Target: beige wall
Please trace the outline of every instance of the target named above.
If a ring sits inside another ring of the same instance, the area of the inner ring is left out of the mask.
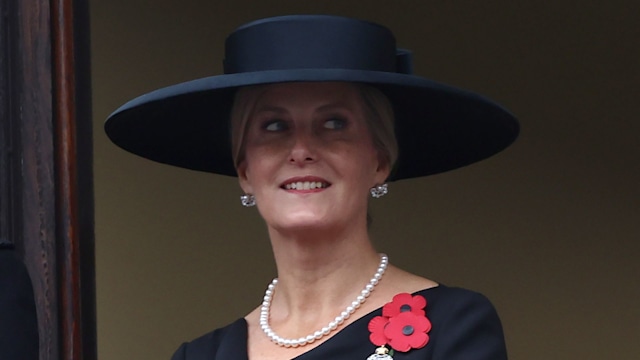
[[[275,274],[267,238],[255,209],[241,209],[238,198],[240,191],[234,179],[202,174],[144,161],[111,145],[101,130],[104,117],[126,100],[161,86],[221,72],[223,39],[235,27],[253,18],[290,13],[328,13],[360,17],[384,23],[395,31],[400,45],[415,50],[416,73],[484,93],[506,105],[522,120],[522,135],[514,147],[488,161],[443,175],[391,184],[390,195],[373,203],[373,234],[380,250],[388,253],[395,264],[447,284],[468,287],[489,295],[502,315],[511,359],[640,359],[640,245],[639,136],[640,130],[638,1],[407,1],[276,1],[153,0],[93,0],[92,11],[93,84],[94,88],[98,333],[100,359],[168,359],[178,344],[242,316],[260,302],[264,288]]]

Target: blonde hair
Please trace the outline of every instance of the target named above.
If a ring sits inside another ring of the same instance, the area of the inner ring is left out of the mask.
[[[398,147],[394,129],[394,115],[393,108],[388,98],[377,88],[364,84],[354,83],[359,93],[363,104],[365,119],[373,140],[374,147],[378,150],[382,161],[389,165],[390,170],[398,158]],[[240,88],[236,93],[230,116],[232,153],[235,168],[244,160],[244,140],[249,119],[259,98],[268,85],[257,85]]]
[[[254,108],[261,94],[265,91],[266,85],[244,86],[236,92],[230,115],[230,120],[232,155],[234,165],[237,169],[239,164],[244,160],[244,140],[249,119],[254,111]]]

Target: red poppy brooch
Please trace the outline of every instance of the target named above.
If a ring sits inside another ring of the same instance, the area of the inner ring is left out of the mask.
[[[425,315],[426,299],[422,296],[405,293],[401,293],[394,296],[391,302],[385,304],[382,310],[382,316],[376,316],[368,323],[368,328],[371,333],[369,337],[371,342],[378,347],[374,353],[366,360],[392,360],[394,350],[401,352],[407,352],[412,349],[417,349],[422,348],[429,342],[429,335],[427,334],[431,328],[431,323]],[[386,347],[391,347],[391,351]]]

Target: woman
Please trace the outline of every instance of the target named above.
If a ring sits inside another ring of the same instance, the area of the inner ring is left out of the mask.
[[[262,305],[238,321],[180,346],[172,359],[493,359],[507,359],[500,321],[488,300],[475,292],[449,287],[391,266],[386,256],[376,252],[369,239],[367,207],[369,194],[375,198],[387,193],[386,181],[429,175],[460,167],[493,155],[508,146],[517,136],[518,126],[513,116],[496,104],[477,95],[412,75],[409,51],[398,50],[390,30],[368,22],[333,16],[288,16],[259,20],[239,28],[226,39],[225,74],[168,87],[132,100],[112,114],[104,126],[110,138],[122,148],[156,161],[225,175],[237,175],[243,192],[242,205],[256,205],[267,226],[279,277],[267,288]]]

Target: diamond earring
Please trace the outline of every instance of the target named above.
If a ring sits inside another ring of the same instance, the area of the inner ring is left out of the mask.
[[[370,189],[370,193],[373,198],[379,198],[387,194],[388,192],[388,185],[386,183],[379,185],[375,186]]]
[[[241,196],[240,195],[241,202],[243,206],[247,207],[251,207],[256,205],[255,196],[251,194],[246,194]]]

